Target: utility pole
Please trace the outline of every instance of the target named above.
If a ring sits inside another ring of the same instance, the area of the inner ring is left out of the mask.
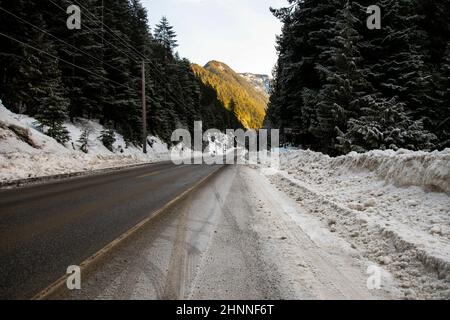
[[[147,122],[146,101],[145,80],[145,61],[142,62],[142,67],[141,71],[142,75],[142,115],[143,135],[143,153],[146,154],[147,152]]]

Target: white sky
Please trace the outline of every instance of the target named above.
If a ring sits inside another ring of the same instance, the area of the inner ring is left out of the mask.
[[[178,35],[179,46],[178,50],[181,56],[201,65],[205,64],[211,60],[218,60],[224,62],[238,72],[245,72],[271,74],[272,69],[276,62],[275,36],[281,32],[281,23],[268,11],[271,6],[276,8],[287,6],[287,0],[141,0],[148,11],[150,26],[153,28],[163,15],[167,16]]]

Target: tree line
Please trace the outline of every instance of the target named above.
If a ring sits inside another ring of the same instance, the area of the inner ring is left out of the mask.
[[[274,73],[273,91],[270,100],[267,118],[273,126],[281,128],[286,141],[333,155],[379,149],[439,150],[450,147],[450,18],[450,1],[416,0],[382,0],[374,2],[367,0],[289,0],[290,6],[272,11],[283,23],[282,35],[277,38],[278,61]],[[381,29],[370,30],[367,26],[367,8],[375,3],[381,8]]]
[[[147,12],[139,0],[123,0],[105,1],[102,8],[102,0],[21,0],[9,1],[0,0],[0,97],[4,104],[14,111],[36,117],[43,131],[62,143],[68,142],[68,134],[64,126],[66,120],[74,121],[78,118],[98,119],[102,125],[120,132],[128,143],[139,145],[142,141],[141,88],[141,65],[144,61],[146,68],[147,120],[150,132],[168,142],[174,129],[183,128],[193,131],[194,121],[203,121],[204,128],[223,129],[240,124],[235,115],[229,112],[217,98],[215,91],[203,84],[195,75],[188,60],[180,58],[174,50],[177,46],[176,33],[166,18],[162,18],[153,31],[149,28]],[[81,11],[81,28],[70,30],[65,22],[68,18],[67,9],[70,5],[77,5]]]

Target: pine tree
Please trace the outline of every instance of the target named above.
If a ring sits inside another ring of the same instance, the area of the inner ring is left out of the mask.
[[[66,97],[66,93],[61,78],[61,74],[57,58],[58,54],[53,41],[36,28],[30,27],[29,32],[30,37],[29,42],[33,46],[24,48],[28,63],[32,63],[31,67],[25,62],[22,69],[23,71],[18,82],[22,84],[22,98],[27,107],[27,112],[35,117],[46,134],[55,139],[60,143],[64,144],[70,139],[67,131],[63,124],[66,119],[69,102]],[[48,28],[41,13],[37,12],[30,13],[28,17],[36,25],[43,29]],[[23,84],[28,82],[27,89]],[[31,10],[36,9],[32,7]]]
[[[21,113],[27,112],[27,106],[31,99],[28,89],[28,82],[23,80],[36,70],[32,63],[32,53],[26,46],[0,35],[0,99],[14,111]],[[18,23],[17,19],[13,17],[4,11],[0,9],[0,28],[1,32],[7,35],[26,42],[29,40],[26,36],[30,32],[28,27]],[[23,12],[24,15],[29,12],[24,1],[10,1],[6,2],[2,1],[1,7],[11,12]],[[24,59],[27,54],[28,59]],[[30,62],[25,64],[26,60]]]
[[[104,131],[103,129],[99,138],[101,140],[103,144],[109,151],[113,152],[114,148],[113,149],[113,145],[116,141],[115,134],[113,130],[111,129],[105,129]]]
[[[335,35],[329,46],[320,56],[324,61],[324,64],[318,63],[316,67],[323,77],[323,84],[321,89],[318,94],[316,109],[317,121],[317,126],[310,127],[312,132],[321,142],[325,146],[327,146],[328,152],[333,153],[337,134],[337,130],[346,130],[346,126],[348,119],[358,117],[361,111],[362,100],[372,91],[367,81],[365,81],[365,71],[360,66],[362,59],[358,49],[357,45],[361,38],[354,26],[358,21],[351,11],[350,1],[346,1],[342,9],[339,10],[336,22],[332,25],[331,30]]]
[[[449,122],[448,117],[448,65],[444,52],[450,38],[448,18],[450,11],[448,4],[429,0],[383,0],[378,3],[382,10],[382,30],[369,30],[366,25],[367,7],[373,4],[370,0],[349,1],[339,0],[291,0],[289,7],[273,11],[283,23],[282,35],[278,39],[278,60],[274,75],[274,83],[267,116],[271,123],[283,130],[288,128],[297,133],[290,139],[295,143],[334,155],[352,150],[360,151],[386,147],[420,149],[443,148],[448,145]]]
[[[126,141],[141,141],[141,137],[137,138],[140,126],[138,124],[140,104],[140,96],[138,91],[140,78],[140,69],[141,60],[133,45],[130,44],[133,33],[133,12],[128,1],[114,1],[109,4],[104,16],[104,24],[109,27],[105,33],[104,62],[104,67],[108,79],[107,84],[103,90],[106,100],[104,106],[102,123],[112,122],[114,128],[120,131]]]
[[[426,69],[424,61],[425,58],[420,46],[424,43],[425,33],[418,27],[419,17],[415,12],[416,8],[409,0],[384,0],[380,3],[384,11],[382,33],[376,40],[379,50],[376,54],[378,55],[378,63],[373,66],[373,73],[379,75],[376,80],[377,88],[385,97],[396,97],[398,101],[404,103],[406,109],[409,114],[416,119],[420,119],[425,117],[429,117],[428,113],[431,109],[425,92],[431,85]]]
[[[103,66],[103,57],[101,15],[101,9],[97,0],[85,0],[80,2],[82,11],[82,26],[80,30],[69,30],[61,21],[60,17],[63,13],[60,8],[50,2],[46,2],[43,8],[46,20],[49,25],[48,31],[63,41],[55,41],[55,46],[59,53],[59,57],[72,64],[61,63],[60,67],[62,75],[62,80],[67,90],[67,95],[70,101],[69,112],[69,118],[73,122],[75,117],[84,117],[91,118],[99,115],[103,107],[104,101],[104,96],[102,91],[105,85],[105,82],[102,76],[106,75]],[[63,9],[74,3],[68,0],[64,0],[60,2]]]
[[[317,136],[313,126],[317,125],[317,117],[314,106],[310,111],[311,105],[305,105],[304,95],[313,92],[317,95],[319,90],[322,86],[322,77],[315,67],[324,60],[320,56],[330,45],[330,41],[334,36],[332,28],[336,22],[336,12],[339,8],[335,1],[323,0],[291,0],[290,7],[272,11],[283,23],[283,31],[277,42],[277,48],[279,56],[274,76],[274,86],[269,105],[268,115],[272,123],[284,130],[284,128],[290,128],[300,132],[299,137],[304,145],[311,146],[318,145]]]
[[[158,41],[167,51],[172,51],[178,46],[176,38],[176,33],[173,29],[173,26],[171,26],[168,20],[165,16],[163,16],[160,22],[156,27],[154,31],[154,36],[157,42]]]
[[[54,92],[55,89],[49,87],[50,92],[45,92],[45,94],[38,98],[39,103],[39,107],[35,117],[43,131],[48,135],[63,145],[70,140],[68,131],[63,125],[66,118],[66,112],[68,104],[68,101],[60,96],[60,94]]]
[[[42,112],[45,103],[52,103],[59,100],[62,102],[61,109],[64,114],[68,102],[64,98],[65,94],[61,79],[55,46],[51,38],[46,37],[41,30],[48,28],[43,16],[35,2],[18,1],[13,3],[9,2],[2,5],[9,11],[18,16],[18,18],[1,11],[2,18],[1,31],[19,41],[14,41],[1,36],[2,46],[0,61],[3,66],[2,87],[1,97],[8,105],[15,106],[16,111],[25,112],[32,116]],[[47,118],[51,113],[45,112]],[[43,118],[43,121],[52,120]],[[22,22],[26,20],[29,24]]]
[[[343,154],[353,151],[360,152],[364,152],[375,149],[379,149],[383,150],[390,149],[396,150],[402,148],[413,150],[431,150],[435,148],[435,144],[437,139],[435,135],[425,130],[421,120],[413,120],[406,114],[403,103],[397,103],[395,99],[387,100],[376,100],[370,97],[366,101],[366,114],[357,119],[353,118],[348,121],[348,128],[345,133],[340,130],[338,138],[339,143],[338,150]]]
[[[88,148],[90,131],[88,129],[84,129],[81,134],[79,140],[77,141],[80,145],[80,150],[85,153],[88,153]]]

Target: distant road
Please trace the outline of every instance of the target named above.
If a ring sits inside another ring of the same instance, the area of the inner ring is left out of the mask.
[[[73,179],[42,185],[38,185],[17,189],[0,191],[0,299],[26,299],[30,298],[65,274],[68,266],[79,264],[175,198],[218,169],[221,166],[193,165],[185,165],[177,166],[170,162],[166,162],[122,171]]]

